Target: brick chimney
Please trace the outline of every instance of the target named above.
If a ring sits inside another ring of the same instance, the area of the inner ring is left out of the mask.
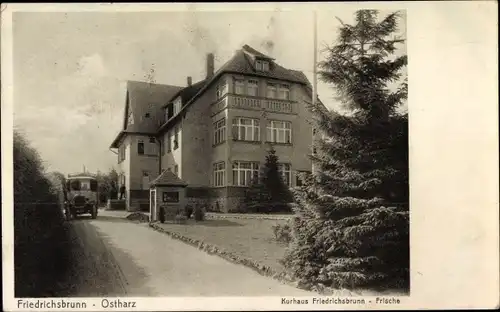
[[[192,84],[192,78],[193,77],[189,76],[187,78],[187,86],[191,86]]]
[[[213,53],[209,53],[208,55],[207,53],[206,64],[206,70],[207,78],[211,78],[214,74],[214,55]]]

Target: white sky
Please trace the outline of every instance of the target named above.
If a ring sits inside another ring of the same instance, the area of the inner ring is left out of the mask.
[[[84,164],[89,171],[101,170],[105,171],[116,164],[117,156],[107,149],[120,128],[123,116],[125,88],[125,80],[143,80],[150,69],[155,68],[155,82],[185,86],[187,76],[192,76],[194,81],[202,79],[205,73],[205,56],[209,51],[216,54],[216,69],[230,58],[235,50],[246,44],[273,56],[279,64],[285,67],[304,71],[312,82],[313,43],[312,12],[302,9],[285,12],[271,9],[267,11],[197,12],[193,11],[175,12],[100,12],[32,13],[17,12],[13,14],[14,96],[14,119],[15,127],[25,133],[46,163],[47,170],[57,170],[67,173],[81,170]],[[323,10],[318,13],[318,45],[331,44],[337,35],[336,30],[339,24],[335,16],[351,23],[354,9],[338,8],[332,5],[332,11]],[[318,95],[329,107],[338,109],[329,86],[318,81]],[[261,44],[269,39],[275,43],[271,52]],[[400,26],[402,34],[406,32],[405,19]],[[400,53],[406,53],[406,45],[402,45]]]

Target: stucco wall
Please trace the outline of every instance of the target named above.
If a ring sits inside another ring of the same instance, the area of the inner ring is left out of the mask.
[[[216,97],[216,85],[214,84],[199,98],[190,106],[183,122],[184,126],[182,150],[183,148],[183,156],[182,160],[183,166],[183,179],[191,186],[209,186],[211,177],[212,165],[214,158],[214,153],[212,135],[212,130],[211,105],[214,101]]]
[[[162,156],[162,169],[166,169],[170,168],[173,173],[175,165],[177,165],[179,170],[178,175],[179,177],[184,178],[185,173],[183,172],[182,159],[183,154],[184,130],[185,127],[182,125],[186,124],[180,119],[176,124],[172,126],[171,130],[165,132],[162,138],[162,149],[166,149],[165,150]],[[178,148],[174,150],[173,142],[175,137],[175,133],[174,131],[176,125],[180,126],[179,130],[178,141]],[[172,135],[171,142],[171,150],[170,153],[167,149],[168,135],[170,131]]]
[[[130,183],[127,189],[138,190],[142,189],[142,183],[143,171],[148,171],[150,175],[150,182],[157,177],[159,173],[159,169],[158,156],[146,155],[138,155],[138,140],[144,140],[145,144],[149,142],[149,136],[134,135],[130,137],[131,146],[130,144]]]

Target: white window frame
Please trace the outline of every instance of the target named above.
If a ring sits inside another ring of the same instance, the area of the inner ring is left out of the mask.
[[[173,106],[173,116],[177,115],[180,112],[182,104],[182,99],[183,98],[179,97],[174,101]]]
[[[245,187],[250,186],[254,179],[258,179],[259,175],[260,164],[258,162],[240,161],[235,161],[232,166],[233,178],[233,186],[243,186]]]
[[[278,95],[280,99],[286,100],[290,100],[290,86],[286,84],[281,84],[279,87]]]
[[[251,79],[247,81],[247,95],[254,96],[258,96],[259,94],[259,84],[258,80],[255,80]],[[254,91],[251,91],[252,90]]]
[[[245,80],[241,79],[234,78],[234,93],[240,95],[245,95]]]
[[[260,123],[259,119],[250,118],[242,117],[237,117],[233,119],[232,128],[232,132],[233,140],[240,141],[260,141]],[[243,121],[251,121],[247,124]],[[234,137],[236,133],[236,138]]]
[[[225,186],[225,174],[226,170],[225,163],[223,160],[222,162],[218,162],[213,164],[213,186],[218,187]]]
[[[279,163],[278,165],[278,169],[282,178],[284,184],[291,188],[292,185],[292,175],[291,164],[289,163]]]
[[[214,123],[214,133],[213,144],[216,145],[220,144],[226,141],[226,118],[222,118]]]
[[[277,143],[290,144],[292,143],[292,124],[290,121],[274,120],[267,120],[267,142]],[[280,122],[284,127],[279,127]],[[288,135],[288,143],[287,140],[287,133]]]
[[[266,88],[266,97],[269,98],[274,99],[278,98],[278,89],[277,84],[273,83],[267,83]]]
[[[256,70],[259,71],[269,71],[269,62],[264,60],[256,60]]]
[[[216,91],[216,95],[217,99],[221,99],[222,98],[226,95],[228,91],[227,82],[225,81],[221,81],[217,86]]]

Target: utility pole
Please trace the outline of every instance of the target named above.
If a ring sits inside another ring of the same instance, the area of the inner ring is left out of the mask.
[[[313,12],[313,24],[314,22],[313,29],[313,54],[314,52],[313,59],[313,73],[312,100],[312,104],[313,108],[315,108],[317,97],[317,44],[317,12],[315,9]]]

